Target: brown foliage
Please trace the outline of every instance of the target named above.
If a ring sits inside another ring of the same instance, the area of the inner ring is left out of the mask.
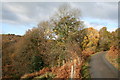
[[[26,74],[21,77],[22,78],[34,78],[34,77],[42,75],[48,72],[50,72],[56,75],[55,78],[55,79],[58,78],[67,79],[65,78],[70,78],[71,68],[72,65],[76,64],[76,68],[75,66],[74,70],[76,74],[75,73],[74,78],[79,78],[80,80],[81,77],[80,72],[82,63],[80,64],[77,63],[79,62],[73,63],[75,62],[67,62],[67,63],[60,67],[44,68],[38,72],[33,73],[29,74]],[[54,79],[53,78],[53,80],[54,80]]]
[[[91,55],[95,53],[95,52],[88,48],[88,49],[83,50],[82,53],[85,59]]]
[[[2,75],[3,77],[6,76],[8,77],[12,75],[14,72],[12,58],[13,60],[12,56],[14,53],[15,49],[15,45],[21,38],[21,36],[12,34],[7,34],[9,35],[5,34],[7,35],[3,34],[2,37],[2,67],[3,65],[2,70]]]
[[[120,49],[119,48],[115,46],[111,46],[109,51],[107,52],[106,57],[110,63],[114,65],[118,70],[120,70],[120,66],[119,68],[120,60],[119,62],[120,58],[119,53],[120,53]]]
[[[13,59],[14,57],[14,62],[13,62],[16,66],[14,67],[16,71],[16,74],[20,76],[21,75],[25,74],[26,73],[34,72],[35,71],[34,68],[33,60],[34,56],[38,56],[41,57],[41,61],[39,62],[43,62],[43,59],[47,56],[46,52],[49,51],[47,47],[48,47],[47,43],[46,45],[47,41],[44,37],[44,34],[37,28],[33,28],[33,29],[26,32],[26,33],[22,38],[15,46],[16,46],[16,49],[14,55]]]
[[[37,76],[45,74],[47,72],[51,72],[51,69],[49,68],[44,68],[38,72],[30,73],[31,74],[26,74],[20,78],[33,78]]]
[[[120,51],[120,49],[119,49],[115,46],[111,46],[109,52],[108,50],[107,56],[111,57],[112,58],[117,58]]]

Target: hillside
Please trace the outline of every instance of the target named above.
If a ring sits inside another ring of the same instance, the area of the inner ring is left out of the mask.
[[[112,46],[105,57],[117,68],[118,68],[118,65],[117,64],[119,59],[118,54],[119,49],[115,46],[118,46],[117,41],[118,43],[118,41],[117,37],[115,37],[115,33],[117,32],[112,32],[111,34],[107,35],[102,34],[98,31],[93,28],[86,28],[82,30],[75,34],[74,38],[72,35],[72,42],[70,38],[70,42],[62,42],[58,40],[47,39],[43,38],[44,34],[40,34],[42,35],[40,36],[37,34],[41,32],[37,29],[39,28],[35,28],[33,29],[28,31],[23,37],[21,36],[10,34],[6,35],[2,35],[2,47],[3,53],[2,51],[3,69],[3,78],[11,78],[16,76],[17,77],[28,78],[41,77],[45,77],[45,75],[46,75],[57,78],[68,78],[72,74],[71,71],[72,66],[77,67],[73,69],[79,71],[75,75],[80,77],[78,78],[81,78],[86,74],[80,73],[83,72],[82,66],[84,66],[84,64],[89,57],[90,56],[98,51],[98,49],[101,49],[101,51],[105,49],[110,46],[100,46],[104,44],[107,45],[103,41],[101,45],[101,40],[99,36],[102,36],[107,39],[109,38],[106,36],[111,36],[111,43],[108,44]],[[113,44],[112,40],[115,40],[113,39],[117,39]],[[21,74],[14,75],[19,72]],[[77,62],[77,64],[73,61],[76,60]],[[79,35],[75,35],[77,34],[79,34]],[[87,69],[86,67],[85,71]],[[56,71],[57,69],[57,73]],[[66,77],[65,75],[66,73]]]
[[[6,76],[11,75],[11,74],[12,69],[10,68],[14,65],[12,65],[12,61],[11,57],[14,52],[16,48],[15,49],[15,45],[21,38],[21,36],[13,34],[3,34],[2,37],[2,70],[3,74],[1,75]]]

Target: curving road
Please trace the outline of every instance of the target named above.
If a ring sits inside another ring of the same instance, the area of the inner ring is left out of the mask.
[[[90,69],[91,78],[118,78],[118,70],[113,67],[105,58],[105,53],[107,52],[100,52],[98,53],[97,53],[91,57],[89,64],[90,64],[90,68],[89,71]]]

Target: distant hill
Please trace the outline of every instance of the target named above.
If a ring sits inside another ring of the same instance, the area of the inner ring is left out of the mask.
[[[2,38],[1,37],[2,41],[1,39],[2,43],[2,66],[3,66],[2,70],[3,74],[1,74],[5,76],[6,72],[8,76],[10,73],[8,72],[11,72],[11,68],[7,66],[10,65],[10,67],[12,63],[11,56],[14,52],[15,50],[15,45],[14,47],[15,43],[16,43],[20,40],[22,36],[13,34],[1,34]]]

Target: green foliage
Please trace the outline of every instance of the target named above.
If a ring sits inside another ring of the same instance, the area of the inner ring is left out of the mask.
[[[110,32],[108,32],[106,27],[102,27],[104,28],[101,28],[99,32],[100,36],[98,44],[98,46],[97,46],[100,51],[105,51],[110,49],[110,45],[112,41],[111,39],[111,35]]]
[[[116,61],[117,61],[118,64],[120,64],[120,56],[119,56]]]
[[[52,34],[56,36],[53,37],[57,36],[56,41],[55,39],[55,43],[56,44],[52,45],[51,49],[50,54],[51,59],[50,59],[52,63],[50,64],[53,65],[57,65],[61,66],[63,61],[67,61],[71,59],[69,58],[72,57],[74,51],[71,48],[71,55],[70,52],[68,49],[68,44],[72,43],[76,43],[76,41],[75,37],[79,29],[82,29],[83,25],[83,22],[79,20],[80,11],[77,9],[71,8],[71,6],[69,5],[64,5],[59,8],[57,13],[55,13],[54,17],[52,17],[50,21],[52,24],[52,26],[50,26],[52,30]],[[74,49],[76,48],[71,47]],[[76,47],[79,48],[79,46]],[[69,46],[71,46],[70,44]]]
[[[80,26],[80,21],[77,21],[76,18],[71,18],[71,16],[66,16],[62,18],[61,18],[59,22],[57,22],[56,26],[55,24],[56,27],[54,29],[55,33],[61,37],[59,38],[67,38],[71,32],[72,33],[73,33],[78,30],[79,24]]]
[[[57,15],[58,14],[60,15],[55,18],[53,17],[52,21],[54,24],[53,32],[58,36],[59,41],[64,41],[62,42],[67,41],[68,38],[71,38],[71,35],[73,35],[77,32],[78,32],[79,29],[82,29],[83,25],[83,22],[79,20],[79,16],[76,15],[80,15],[80,11],[78,9],[76,10],[77,9],[72,9],[70,5],[64,5],[59,8],[58,13],[55,14]]]
[[[43,60],[41,56],[32,56],[32,61],[31,59],[32,63],[31,66],[31,70],[34,70],[30,72],[33,72],[38,71],[42,69],[45,65]]]
[[[84,64],[82,65],[81,70],[81,75],[83,80],[85,79],[86,80],[90,80],[91,78],[90,74],[88,61],[86,60]],[[88,57],[88,59],[89,59],[89,58]]]
[[[104,28],[101,28],[99,32],[100,36],[98,44],[96,51],[105,51],[109,50],[111,46],[118,46],[119,48],[119,44],[120,40],[118,34],[120,32],[119,28],[115,31],[111,32],[113,33],[108,32],[106,27],[102,27]]]
[[[119,37],[120,32],[120,28],[117,29],[117,30],[111,33],[112,37],[112,41],[111,46],[117,46],[115,47],[120,48],[120,35]]]
[[[14,58],[14,62],[12,63],[16,66],[14,68],[16,69],[16,73],[19,75],[24,75],[22,74],[28,73],[32,71],[32,72],[34,71],[38,71],[38,70],[43,68],[41,67],[45,67],[46,66],[42,64],[45,64],[42,62],[45,62],[45,60],[41,59],[45,57],[45,56],[41,58],[41,54],[42,55],[46,55],[44,54],[47,53],[46,46],[46,44],[47,46],[46,41],[43,36],[45,35],[42,33],[41,32],[38,28],[33,28],[35,29],[30,30],[27,32],[26,33],[23,37],[16,45],[16,49],[14,55],[16,55],[12,58]]]
[[[64,60],[68,60],[64,58],[68,58],[66,57],[65,57],[67,53],[65,47],[66,49],[66,45],[65,44],[61,42],[58,42],[54,45],[53,46],[51,49],[50,54],[49,58],[50,57],[51,64],[49,65],[54,66],[60,65],[58,66],[62,65],[62,61]]]

